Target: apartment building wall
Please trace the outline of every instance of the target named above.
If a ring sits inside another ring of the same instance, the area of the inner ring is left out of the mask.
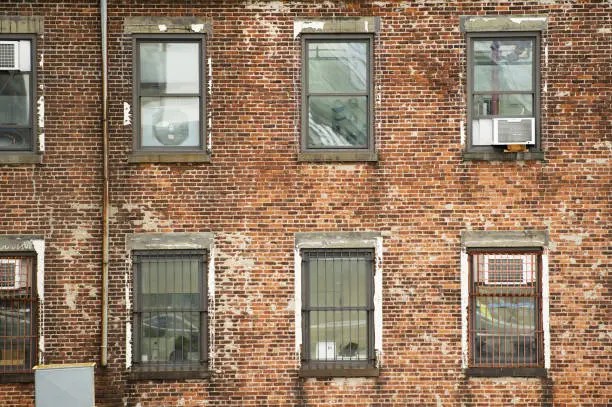
[[[0,163],[0,234],[44,237],[44,297],[40,308],[41,364],[96,362],[96,406],[210,405],[343,405],[530,406],[567,405],[602,406],[610,403],[610,158],[611,58],[612,6],[602,1],[447,2],[427,1],[108,1],[108,113],[110,185],[110,238],[108,366],[101,367],[102,171],[102,84],[99,3],[94,1],[35,2],[4,1],[0,8],[0,35],[14,29],[7,21],[34,18],[37,25],[37,90],[39,134],[44,133],[44,150],[38,163]],[[513,232],[540,231],[548,235],[550,365],[546,377],[469,377],[462,368],[462,326],[461,235],[467,231]],[[376,232],[380,237],[382,285],[379,373],[376,377],[301,378],[296,323],[296,235],[302,233]],[[144,233],[212,233],[214,277],[209,295],[209,379],[138,379],[130,375],[133,298],[132,240]],[[540,74],[542,159],[477,160],[466,157],[467,107],[467,44],[459,16],[546,16],[546,29],[541,33]],[[301,44],[297,21],[374,17],[373,61],[375,161],[299,161],[301,118]],[[165,160],[134,160],[133,36],[138,33],[190,28],[192,22],[202,23],[206,33],[206,98],[208,162],[175,157]],[[34,404],[34,384],[0,383],[0,405],[17,406]]]

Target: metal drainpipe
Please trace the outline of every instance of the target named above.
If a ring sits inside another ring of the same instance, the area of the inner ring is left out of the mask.
[[[102,254],[102,319],[101,358],[100,363],[102,367],[106,367],[108,362],[108,283],[109,261],[109,176],[108,153],[108,119],[107,115],[108,107],[108,100],[107,77],[108,73],[107,58],[107,4],[106,0],[100,0],[102,61],[102,86],[103,142],[103,211],[102,215],[103,219]]]

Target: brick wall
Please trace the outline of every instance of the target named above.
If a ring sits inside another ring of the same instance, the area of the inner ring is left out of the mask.
[[[493,2],[351,1],[109,1],[109,130],[111,201],[108,367],[95,369],[97,406],[210,405],[346,405],[531,406],[566,405],[603,406],[610,403],[610,201],[612,6],[602,1]],[[101,67],[99,10],[97,1],[32,2],[9,1],[0,3],[0,16],[43,16],[45,34],[38,37],[38,96],[44,96],[45,150],[41,164],[0,164],[0,234],[42,235],[45,239],[44,364],[100,361],[102,154]],[[460,235],[462,230],[548,230],[549,236],[551,366],[547,378],[467,378],[461,370],[461,338]],[[295,337],[294,253],[296,232],[375,231],[383,233],[383,355],[379,378],[300,379]],[[211,342],[212,378],[197,380],[130,380],[126,366],[126,324],[131,318],[129,303],[132,273],[126,241],[131,234],[145,232],[213,232],[215,236],[215,292]],[[132,40],[123,27],[126,17],[198,17],[211,20],[212,34],[206,39],[212,85],[206,105],[211,117],[212,158],[210,163],[127,163],[132,150],[133,126],[124,124],[124,103],[132,105]],[[466,116],[466,41],[459,28],[459,15],[547,15],[549,28],[542,36],[542,143],[546,161],[463,161],[461,152]],[[380,29],[374,40],[375,132],[379,159],[376,163],[297,162],[300,122],[300,41],[294,38],[294,19],[339,16],[380,16]],[[10,406],[33,405],[33,384],[0,384],[0,404]]]

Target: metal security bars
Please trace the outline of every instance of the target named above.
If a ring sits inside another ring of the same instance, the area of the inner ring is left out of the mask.
[[[207,314],[207,252],[202,250],[190,250],[182,251],[138,251],[134,253],[134,313],[133,317],[134,335],[134,345],[133,360],[135,368],[141,371],[195,371],[205,369],[208,361],[207,344],[208,319]]]
[[[373,251],[360,249],[329,249],[327,250],[303,250],[302,255],[302,304],[303,343],[302,364],[311,368],[341,368],[370,367],[374,366],[373,339]]]
[[[470,276],[469,327],[469,359],[471,367],[503,367],[524,368],[543,367],[542,289],[541,278],[541,251],[512,251],[470,250],[469,255]]]
[[[13,373],[31,373],[37,357],[37,334],[36,319],[38,302],[35,278],[35,254],[14,254],[10,255],[0,255],[0,374]]]

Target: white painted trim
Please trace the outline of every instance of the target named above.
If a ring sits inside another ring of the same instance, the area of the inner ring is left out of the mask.
[[[549,264],[548,249],[544,248],[541,261],[542,261],[542,314],[543,324],[544,346],[544,360],[546,369],[550,369],[551,361],[551,349],[550,326],[549,301]]]
[[[461,352],[462,369],[467,369],[469,365],[468,362],[468,351],[469,347],[468,338],[468,320],[469,316],[468,312],[469,300],[469,263],[468,265],[469,258],[465,246],[461,251],[460,257],[461,299],[461,343],[462,347]]]
[[[44,317],[45,307],[44,276],[45,252],[45,241],[42,239],[33,239],[31,242],[37,257],[36,259],[37,269],[37,294],[39,299],[38,310],[38,333],[39,337],[38,344],[38,364],[40,365],[44,364],[45,339],[44,335],[45,331]]]
[[[207,308],[208,321],[207,325],[208,331],[208,369],[212,371],[214,369],[215,359],[215,326],[214,322],[215,318],[215,306],[214,308],[215,300],[215,260],[216,250],[213,239],[208,250],[208,264],[207,277],[208,295],[207,302],[208,310]]]

